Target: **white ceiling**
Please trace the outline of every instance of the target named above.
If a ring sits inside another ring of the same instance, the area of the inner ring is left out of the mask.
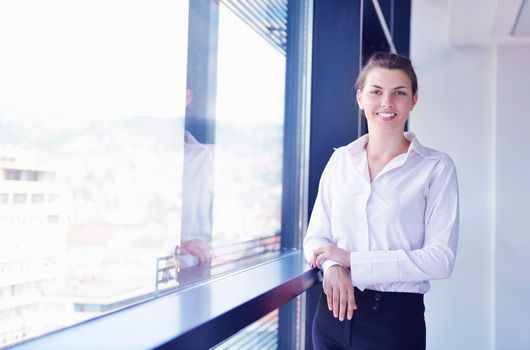
[[[456,45],[486,45],[509,44],[530,44],[530,0],[449,0],[450,22],[450,31],[449,36],[451,44]]]

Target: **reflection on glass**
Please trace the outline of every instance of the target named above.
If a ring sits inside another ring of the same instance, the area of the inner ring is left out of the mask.
[[[184,151],[182,227],[180,243],[175,246],[172,254],[158,259],[157,291],[173,280],[180,287],[205,278],[261,261],[278,255],[280,248],[282,178],[285,54],[252,28],[221,2],[218,8],[197,8],[198,12],[205,14],[218,11],[218,26],[206,15],[199,18],[201,31],[189,34],[191,55],[197,59],[189,62],[186,97],[186,125]],[[218,30],[218,45],[208,46],[197,44],[206,35],[211,35],[213,28]],[[215,77],[211,75],[206,68],[214,58],[218,59]]]
[[[279,311],[278,309],[271,312],[257,321],[243,329],[231,337],[211,349],[219,350],[240,349],[278,349],[278,341]]]
[[[186,1],[163,2],[110,0],[103,2],[53,1],[42,2],[0,2],[0,128],[0,347],[51,331],[152,296],[155,288],[156,259],[165,254],[166,247],[180,240],[182,193],[181,182],[182,176],[186,70],[186,54],[188,23],[188,5]]]
[[[219,1],[201,1],[206,9],[191,1],[158,2],[109,0],[104,3],[58,2],[34,2],[31,7],[15,2],[0,2],[0,180],[0,348],[187,285],[194,282],[277,256],[280,250],[285,54]]]

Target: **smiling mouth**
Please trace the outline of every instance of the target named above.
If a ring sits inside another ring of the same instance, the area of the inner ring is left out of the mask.
[[[380,117],[385,121],[389,121],[396,117],[398,115],[395,113],[379,112],[375,114]]]

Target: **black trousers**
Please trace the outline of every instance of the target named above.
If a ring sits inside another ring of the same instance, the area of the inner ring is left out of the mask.
[[[367,289],[362,292],[355,287],[355,296],[357,308],[354,312],[352,320],[339,321],[328,308],[326,296],[323,292],[314,317],[312,331],[313,346],[315,350],[329,349],[338,350],[342,349],[359,350],[425,350],[426,344],[426,333],[424,315],[425,308],[422,294],[413,293],[381,292]]]

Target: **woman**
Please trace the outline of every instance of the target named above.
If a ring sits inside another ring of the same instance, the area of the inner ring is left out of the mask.
[[[446,154],[421,145],[413,133],[404,132],[405,122],[418,99],[416,75],[409,59],[399,55],[387,53],[376,53],[370,59],[356,81],[357,101],[367,120],[369,133],[350,144],[334,151],[322,175],[316,199],[304,242],[305,255],[311,266],[321,268],[324,274],[324,293],[317,308],[313,324],[313,344],[315,349],[403,349],[408,350],[425,349],[425,329],[423,296],[429,289],[429,280],[449,277],[454,265],[458,236],[458,190],[456,172],[452,161]]]

